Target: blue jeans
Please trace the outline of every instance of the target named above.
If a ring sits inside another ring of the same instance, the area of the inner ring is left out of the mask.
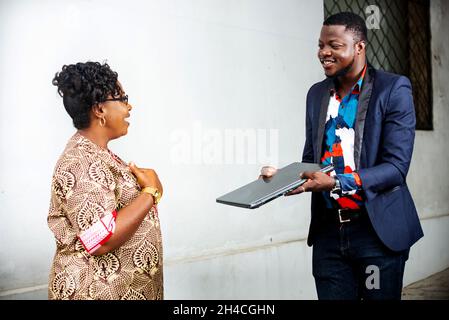
[[[408,258],[409,249],[399,252],[395,252],[389,249],[380,241],[371,224],[368,217],[347,223],[329,222],[323,223],[314,238],[313,249],[313,274],[319,299],[358,300],[392,299],[399,300],[401,296],[405,263]]]

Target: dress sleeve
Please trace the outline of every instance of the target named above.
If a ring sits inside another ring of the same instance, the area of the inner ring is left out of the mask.
[[[61,246],[69,246],[75,243],[78,238],[88,252],[92,253],[108,240],[114,231],[115,224],[116,208],[115,183],[113,174],[101,160],[93,160],[83,157],[81,153],[60,162],[55,171],[52,181],[52,194],[48,224],[56,239],[57,244]]]

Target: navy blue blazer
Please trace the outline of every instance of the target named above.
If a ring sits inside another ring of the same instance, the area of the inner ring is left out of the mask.
[[[423,233],[414,203],[406,183],[406,178],[412,155],[414,142],[416,121],[410,81],[407,77],[381,71],[369,66],[366,73],[359,98],[355,127],[354,156],[356,170],[359,174],[365,194],[365,203],[368,214],[375,231],[382,242],[393,251],[400,251],[410,248],[416,241],[422,237]],[[319,163],[321,157],[325,123],[330,96],[330,90],[334,85],[333,79],[327,79],[312,86],[307,95],[306,118],[306,140],[304,148],[302,162]],[[312,215],[309,232],[308,241],[309,246],[313,245],[314,234],[320,227],[320,215],[325,207],[325,203],[322,194],[313,192],[312,197]]]

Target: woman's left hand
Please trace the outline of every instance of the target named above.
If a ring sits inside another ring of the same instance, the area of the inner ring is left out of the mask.
[[[163,193],[163,187],[161,181],[160,183],[160,179],[158,179],[157,188],[161,195],[162,197]],[[153,169],[143,168],[138,168],[141,170],[145,173],[153,171]]]

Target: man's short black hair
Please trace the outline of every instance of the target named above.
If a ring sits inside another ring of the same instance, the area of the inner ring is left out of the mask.
[[[329,16],[322,24],[327,26],[334,25],[341,25],[346,27],[345,30],[349,30],[353,32],[355,36],[354,40],[359,41],[367,41],[368,37],[367,36],[367,29],[366,24],[363,18],[356,14],[351,12],[342,12]]]
[[[117,81],[118,75],[116,72],[112,71],[107,63],[101,64],[98,62],[87,62],[85,63],[79,63],[63,66],[61,71],[57,73],[52,81],[53,85],[57,86],[59,95],[63,98],[63,103],[66,110],[72,119],[74,126],[78,129],[84,129],[90,126],[90,119],[89,114],[93,106],[106,100],[109,95],[118,96],[122,93]]]

